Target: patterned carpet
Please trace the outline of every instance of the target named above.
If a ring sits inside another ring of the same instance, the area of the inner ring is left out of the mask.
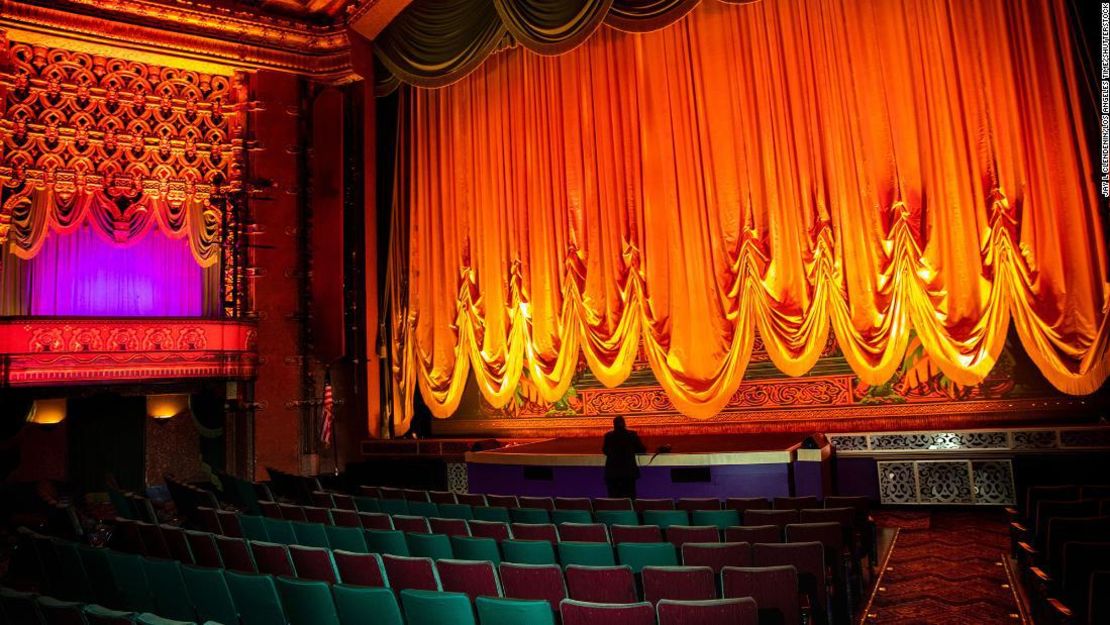
[[[1010,584],[1004,558],[1009,548],[1007,527],[1002,511],[974,511],[976,512],[942,511],[927,513],[894,513],[875,519],[879,525],[899,527],[884,571],[869,608],[863,612],[861,623],[868,625],[959,625],[1020,624],[1024,622]]]

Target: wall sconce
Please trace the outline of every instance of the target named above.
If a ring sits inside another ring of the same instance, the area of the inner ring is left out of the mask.
[[[67,414],[67,400],[63,398],[59,399],[40,399],[34,400],[31,410],[28,415],[26,421],[35,424],[46,427],[52,427],[65,421]]]
[[[148,416],[157,422],[162,423],[189,410],[190,408],[190,396],[187,394],[162,394],[160,395],[148,395],[146,399],[147,412]]]

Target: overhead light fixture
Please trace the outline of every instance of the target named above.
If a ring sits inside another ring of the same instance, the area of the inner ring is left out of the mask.
[[[40,399],[34,400],[31,410],[28,414],[26,421],[32,423],[43,426],[53,426],[65,421],[67,414],[67,400],[63,398],[59,399]]]
[[[147,413],[149,417],[159,422],[163,422],[179,415],[189,410],[190,406],[190,396],[187,394],[158,394],[156,395],[148,395],[146,399],[147,409]]]

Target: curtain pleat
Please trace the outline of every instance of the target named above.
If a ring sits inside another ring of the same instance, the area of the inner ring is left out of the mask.
[[[191,198],[176,206],[159,198],[143,197],[118,203],[100,191],[61,196],[49,188],[37,189],[29,186],[5,200],[4,212],[11,217],[7,246],[12,255],[25,259],[36,257],[50,231],[65,233],[86,223],[92,224],[96,233],[107,241],[120,245],[129,245],[140,241],[154,226],[172,239],[187,237],[194,261],[202,267],[215,266],[219,260],[220,213],[203,201]]]
[[[392,248],[406,258],[390,266],[395,423],[404,431],[415,387],[438,418],[456,410],[468,375],[496,408],[511,400],[521,376],[526,376],[546,402],[557,401],[568,388],[580,359],[609,387],[624,382],[640,349],[675,408],[696,419],[714,416],[740,385],[758,334],[772,362],[787,375],[803,375],[814,365],[831,331],[849,365],[868,385],[888,382],[915,335],[943,374],[958,384],[978,384],[996,363],[1011,323],[1029,355],[1052,384],[1066,393],[1093,393],[1110,374],[1107,258],[1088,148],[1078,105],[1080,80],[1070,62],[1064,5],[1053,0],[960,3],[780,0],[741,7],[710,1],[664,30],[635,36],[604,28],[584,45],[555,58],[515,50],[493,57],[479,70],[443,90],[402,90],[396,207],[410,219]]]
[[[492,0],[504,26],[521,45],[539,54],[561,54],[583,43],[604,20],[613,0]]]

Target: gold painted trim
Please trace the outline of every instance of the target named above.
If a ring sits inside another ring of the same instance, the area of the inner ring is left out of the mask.
[[[818,449],[805,449],[799,448],[796,452],[798,462],[821,462],[831,457],[832,449],[831,445],[827,444]]]
[[[772,464],[790,463],[793,459],[793,451],[781,451],[735,452],[697,454],[698,453],[675,453],[659,454],[652,460],[653,453],[636,456],[640,467],[716,466]],[[605,466],[605,456],[601,454],[541,454],[511,453],[492,451],[468,452],[464,456],[467,463],[530,466]]]
[[[57,48],[109,58],[120,59],[165,67],[183,69],[211,75],[233,76],[238,69],[232,66],[199,59],[193,59],[145,49],[124,47],[117,44],[108,44],[90,40],[76,39],[71,36],[58,35],[15,28],[11,28],[6,31],[10,41],[52,48]]]

